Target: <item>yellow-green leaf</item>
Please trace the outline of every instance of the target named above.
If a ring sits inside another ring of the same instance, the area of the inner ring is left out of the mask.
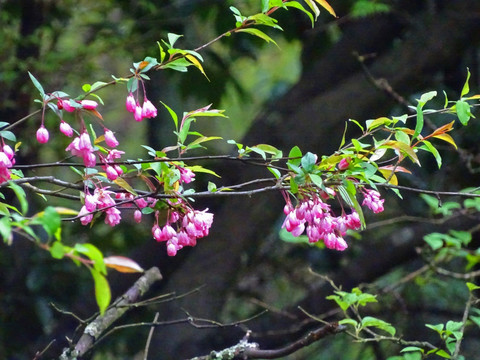
[[[138,195],[137,194],[133,188],[122,178],[121,179],[120,177],[114,180],[113,181],[113,182],[124,189],[128,192],[134,195]]]
[[[379,169],[379,170],[386,180],[388,180],[388,184],[389,183],[393,185],[398,185],[398,180],[396,176],[393,172],[393,171],[385,169]]]
[[[208,81],[209,79],[204,70],[200,62],[195,56],[188,54],[187,53],[186,57],[194,66],[198,68],[205,77],[206,77]]]
[[[453,138],[448,134],[439,134],[432,137],[437,138],[443,140],[451,144],[457,149],[457,146]]]
[[[315,0],[315,1],[329,12],[332,16],[337,17],[338,17],[335,12],[334,10],[328,2],[324,0]]]

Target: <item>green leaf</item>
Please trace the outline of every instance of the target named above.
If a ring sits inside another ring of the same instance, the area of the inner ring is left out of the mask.
[[[171,47],[173,47],[176,42],[179,38],[183,36],[184,35],[173,34],[175,33],[168,33],[167,38],[168,36],[168,41]]]
[[[9,217],[4,217],[0,218],[0,233],[4,242],[8,244],[11,242],[12,229],[11,228],[11,222]]]
[[[466,285],[467,286],[469,291],[472,292],[472,291],[480,289],[480,286],[477,285],[473,283],[469,282],[467,282]]]
[[[414,346],[409,346],[404,348],[400,351],[401,353],[406,352],[411,352],[418,351],[423,353],[425,351],[422,348]]]
[[[240,29],[236,31],[239,32],[244,32],[258,37],[264,40],[268,43],[271,42],[277,46],[278,48],[278,44],[269,36],[263,32],[257,29],[253,28],[247,28],[243,29]]]
[[[22,188],[18,185],[12,182],[9,182],[9,186],[8,187],[12,189],[16,195],[21,207],[21,214],[25,215],[27,213],[28,209],[28,203],[26,199],[26,195],[24,189]]]
[[[43,100],[45,96],[45,92],[42,86],[38,80],[29,72],[28,73],[30,78],[32,82],[39,92],[41,96],[42,100]]]
[[[436,148],[431,144],[431,142],[427,140],[423,140],[423,145],[425,145],[418,148],[429,152],[434,156],[437,163],[438,168],[441,168],[442,164],[442,159],[440,154]]]
[[[282,241],[291,243],[295,243],[299,244],[300,243],[309,244],[309,241],[307,236],[305,235],[301,235],[297,237],[294,236],[289,232],[286,229],[282,228],[279,233],[279,237]]]
[[[101,273],[94,269],[90,268],[92,276],[94,280],[95,290],[95,295],[96,301],[100,311],[100,314],[103,315],[105,311],[108,307],[110,303],[111,299],[111,293],[110,288],[105,276]]]
[[[217,191],[217,187],[215,183],[209,181],[207,185],[207,188],[209,192],[215,192]]]
[[[380,329],[388,333],[392,336],[394,336],[396,331],[394,327],[390,324],[382,320],[372,317],[368,316],[363,318],[361,322],[362,328],[369,327],[375,327]]]
[[[134,93],[138,88],[138,79],[135,77],[131,78],[127,81],[127,91],[130,93]]]
[[[163,106],[167,109],[175,125],[175,128],[178,132],[178,117],[176,113],[167,105],[165,103],[161,102]]]
[[[298,166],[301,163],[302,153],[299,147],[298,146],[294,146],[290,151],[288,156],[289,158],[288,163]]]
[[[199,165],[194,165],[196,166],[190,166],[187,168],[196,173],[198,172],[205,173],[216,176],[216,177],[220,178],[221,176],[217,174],[217,173],[212,170],[205,168]]]
[[[310,18],[312,26],[313,29],[315,21],[315,20],[312,14],[302,6],[299,2],[295,1],[289,1],[282,4],[287,7],[292,7],[297,9],[303,12]]]
[[[71,250],[71,248],[67,247],[66,247],[59,241],[55,241],[51,247],[50,248],[50,252],[52,257],[56,259],[62,259],[65,255],[67,252]]]
[[[358,323],[356,320],[350,318],[346,318],[341,320],[338,322],[341,326],[342,325],[348,324],[354,326],[352,327],[357,327]]]
[[[321,177],[321,176],[315,174],[311,174],[309,175],[311,180],[318,188],[323,189],[324,189],[323,181]]]
[[[54,207],[48,206],[44,211],[38,214],[38,218],[35,220],[39,221],[49,236],[53,236],[57,234],[61,226],[61,220],[60,216]]]
[[[0,131],[0,136],[7,140],[14,142],[16,142],[16,137],[13,132],[6,130],[2,130],[4,131]]]
[[[470,109],[470,103],[469,105],[466,101],[460,100],[458,102],[457,100],[455,107],[458,118],[462,125],[467,125],[469,120],[472,116]]]
[[[430,233],[432,234],[425,235],[423,239],[432,249],[433,250],[437,250],[443,247],[444,237],[445,239],[445,234],[435,233]]]
[[[429,101],[434,98],[437,94],[437,92],[436,91],[432,91],[430,92],[429,92],[422,94],[420,99],[417,99],[418,103],[421,104],[422,107]]]
[[[279,179],[281,177],[281,173],[278,169],[270,167],[267,167],[268,170],[274,175],[276,179]]]
[[[414,133],[413,136],[413,138],[417,138],[423,129],[424,124],[424,120],[422,107],[423,107],[422,103],[418,102],[417,109],[416,108],[417,114],[416,118],[417,120]]]
[[[315,164],[317,160],[317,156],[310,152],[308,152],[302,157],[301,162],[301,164],[304,170],[308,173],[312,172],[314,169]]]
[[[93,262],[93,266],[96,271],[102,274],[106,274],[106,267],[103,260],[103,255],[99,249],[92,244],[88,243],[84,244],[76,244],[73,250],[86,256]]]
[[[469,88],[469,83],[470,75],[471,75],[469,70],[467,67],[467,77],[464,85],[461,92],[461,98],[465,95],[469,93],[470,89]]]

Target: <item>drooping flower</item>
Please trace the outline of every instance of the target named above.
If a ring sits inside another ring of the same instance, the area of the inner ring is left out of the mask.
[[[136,102],[132,93],[129,93],[129,94],[126,99],[126,108],[128,112],[134,113],[136,109]]]
[[[105,141],[108,146],[113,148],[119,145],[119,143],[116,138],[114,134],[111,130],[106,129],[105,133],[104,134]]]
[[[68,137],[74,136],[73,135],[73,130],[71,126],[63,120],[61,120],[60,127],[60,131],[65,135]]]
[[[137,101],[134,113],[134,119],[138,122],[142,121],[144,117],[143,118],[142,112],[142,108]]]
[[[142,109],[142,117],[145,118],[153,118],[157,116],[157,110],[155,106],[146,98],[145,97]]]
[[[49,138],[49,133],[47,129],[42,125],[39,128],[36,133],[36,138],[39,143],[43,144],[48,142]]]
[[[93,110],[97,108],[98,104],[96,101],[92,100],[82,100],[80,103],[84,109],[89,110]]]

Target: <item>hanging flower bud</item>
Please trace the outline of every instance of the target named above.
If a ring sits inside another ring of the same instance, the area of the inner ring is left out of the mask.
[[[47,129],[42,125],[37,131],[36,134],[37,141],[42,144],[47,143],[49,139],[49,133]]]

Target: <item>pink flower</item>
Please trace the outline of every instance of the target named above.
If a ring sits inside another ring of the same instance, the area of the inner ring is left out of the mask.
[[[113,148],[119,145],[119,143],[115,137],[115,136],[112,131],[107,129],[104,134],[105,141],[108,147],[113,147]]]
[[[83,108],[87,110],[93,110],[97,108],[98,104],[96,101],[90,100],[83,100],[80,102]]]
[[[194,180],[195,174],[192,170],[186,168],[180,167],[179,166],[180,174],[180,180],[183,182],[188,184]]]
[[[84,215],[90,212],[84,205],[79,212],[77,216],[81,216],[80,220],[82,224],[84,226],[90,223],[93,219],[93,214]]]
[[[152,118],[157,116],[157,110],[156,108],[149,100],[145,98],[144,101],[142,109],[142,117],[145,118]]]
[[[36,134],[37,141],[42,144],[47,143],[49,139],[49,134],[47,129],[42,125],[37,131]]]
[[[129,93],[129,94],[126,99],[126,108],[128,112],[134,113],[136,110],[136,103],[134,97],[132,93]]]
[[[108,208],[106,211],[105,223],[113,227],[114,226],[120,223],[121,219],[120,212],[116,207],[110,207],[112,208]]]
[[[71,137],[73,134],[73,130],[71,126],[67,123],[65,121],[61,120],[60,127],[60,131],[65,135],[68,137]]]
[[[364,195],[364,200],[362,203],[362,205],[366,206],[375,213],[378,213],[384,211],[383,202],[384,204],[384,199],[381,199],[381,197],[380,193],[374,190],[370,189],[364,189],[363,193]]]

